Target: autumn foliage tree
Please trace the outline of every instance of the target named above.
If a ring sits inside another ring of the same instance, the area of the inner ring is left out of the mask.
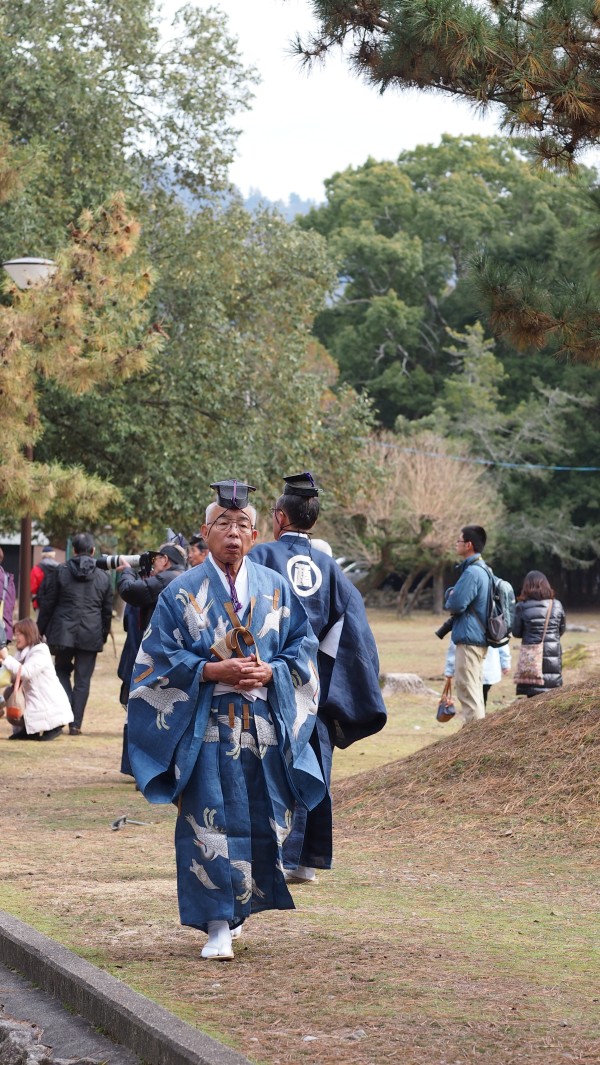
[[[398,613],[408,613],[417,602],[422,591],[430,581],[434,582],[434,597],[437,608],[441,607],[441,583],[444,570],[454,557],[453,550],[457,531],[464,525],[475,521],[493,535],[502,513],[502,507],[492,479],[486,468],[471,461],[465,446],[428,430],[401,435],[383,434],[370,442],[367,449],[380,474],[363,483],[346,507],[343,534],[347,550],[354,548],[356,556],[369,562],[370,570],[359,586],[364,593],[378,587],[390,573],[401,574],[403,578],[397,601]]]
[[[22,290],[5,283],[5,292],[10,301],[0,306],[0,393],[5,431],[0,466],[0,513],[7,524],[26,514],[39,519],[52,509],[73,521],[93,521],[118,494],[111,482],[85,472],[81,466],[70,464],[68,453],[62,462],[43,463],[28,460],[26,451],[40,436],[39,381],[49,379],[73,393],[82,394],[109,380],[124,380],[144,368],[162,344],[161,330],[148,325],[145,302],[153,282],[150,270],[134,256],[140,230],[118,195],[95,212],[84,211],[64,247],[57,252],[53,276],[41,287]]]

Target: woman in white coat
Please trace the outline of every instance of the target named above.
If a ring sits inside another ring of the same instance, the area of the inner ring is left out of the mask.
[[[23,724],[8,739],[49,740],[60,734],[64,725],[73,721],[73,713],[66,693],[57,676],[48,646],[42,640],[36,623],[31,619],[22,619],[15,624],[14,633],[16,652],[14,656],[10,655],[5,647],[0,649],[0,658],[15,680],[20,667],[22,688],[25,700]]]

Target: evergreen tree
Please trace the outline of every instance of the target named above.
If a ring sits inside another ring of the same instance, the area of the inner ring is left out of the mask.
[[[479,4],[461,0],[312,0],[311,5],[318,21],[315,33],[306,42],[298,41],[298,50],[308,61],[325,56],[334,47],[344,46],[351,66],[382,91],[391,86],[432,90],[473,102],[482,109],[498,107],[505,127],[511,132],[535,135],[538,153],[544,160],[569,164],[578,151],[597,143],[600,133],[600,80],[599,43],[600,15],[597,5],[589,0],[546,0],[542,4],[520,0],[484,0]]]
[[[242,66],[235,42],[218,13],[184,5],[169,25],[162,22],[156,0],[52,0],[30,3],[18,2],[0,5],[0,114],[16,145],[29,148],[29,174],[23,197],[15,197],[4,213],[0,237],[1,259],[27,254],[52,257],[65,229],[85,209],[93,209],[118,191],[124,191],[137,216],[143,220],[155,186],[182,187],[200,198],[224,186],[235,143],[234,114],[248,105],[253,74]]]
[[[323,57],[334,47],[343,46],[353,68],[383,91],[390,86],[436,91],[473,102],[482,109],[495,107],[507,132],[530,136],[538,158],[549,165],[571,169],[575,158],[585,149],[596,145],[600,136],[600,14],[597,4],[589,0],[530,2],[526,0],[394,0],[312,0],[318,22],[316,31],[307,42],[297,41],[297,49],[308,62]],[[576,270],[568,271],[557,290],[543,270],[531,265],[521,271],[489,257],[480,262],[480,302],[488,312],[496,332],[522,351],[555,346],[569,358],[598,365],[600,361],[600,319],[596,311],[600,294],[597,274],[581,283]]]
[[[336,389],[337,367],[311,334],[312,321],[334,283],[325,241],[315,233],[304,233],[267,211],[251,215],[235,202],[224,211],[205,209],[192,216],[171,204],[153,234],[157,261],[164,261],[159,241],[169,252],[171,269],[163,272],[152,294],[154,309],[168,335],[164,348],[147,369],[119,387],[111,382],[92,394],[77,397],[46,384],[42,407],[46,426],[38,451],[50,461],[61,455],[66,440],[74,442],[85,468],[121,486],[123,496],[117,512],[110,513],[110,521],[132,550],[169,525],[193,532],[200,522],[199,501],[205,500],[209,482],[234,470],[257,487],[266,504],[279,486],[282,472],[312,463],[325,483],[339,484],[342,492],[361,475],[362,447],[355,439],[367,435],[370,422],[369,404],[348,388]]]
[[[481,315],[481,301],[474,290],[471,264],[475,254],[484,254],[509,276],[543,269],[547,288],[557,295],[565,289],[564,276],[570,276],[586,287],[594,265],[585,241],[595,218],[593,198],[595,174],[584,169],[571,178],[530,169],[526,143],[497,138],[444,136],[439,146],[423,146],[401,154],[397,164],[369,159],[363,166],[336,174],[326,182],[327,203],[311,211],[299,224],[322,233],[339,265],[340,284],[334,302],[317,318],[317,334],[339,363],[343,379],[373,396],[383,424],[391,428],[399,413],[411,419],[431,413],[448,372],[446,328],[462,329]],[[515,361],[515,345],[505,344],[500,357],[507,357]],[[547,359],[550,377],[561,369]],[[529,377],[526,367],[518,372]]]

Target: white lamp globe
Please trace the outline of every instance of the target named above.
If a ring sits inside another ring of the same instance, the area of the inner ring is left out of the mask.
[[[37,287],[45,283],[57,268],[53,260],[38,258],[20,258],[4,262],[3,267],[17,286],[22,289]]]

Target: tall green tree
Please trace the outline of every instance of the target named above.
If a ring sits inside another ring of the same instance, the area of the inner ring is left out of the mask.
[[[307,62],[323,57],[333,48],[344,47],[352,67],[383,91],[390,85],[432,90],[470,101],[483,109],[494,106],[506,131],[531,136],[534,153],[545,164],[569,170],[582,150],[596,145],[600,136],[600,15],[594,2],[547,0],[542,4],[520,0],[485,0],[477,3],[461,0],[312,0],[318,26],[310,39],[296,46]],[[543,269],[521,269],[513,262],[507,267],[490,256],[479,263],[480,310],[486,309],[497,334],[524,351],[556,347],[572,360],[600,365],[600,321],[597,310],[600,288],[597,270],[582,282],[577,270],[567,272],[558,289]]]
[[[593,465],[581,444],[591,415],[597,404],[598,383],[588,371],[576,366],[577,391],[566,390],[567,380],[553,386],[533,374],[528,389],[511,402],[501,390],[509,375],[495,352],[495,340],[486,337],[479,322],[462,332],[448,331],[452,342],[444,349],[454,365],[454,372],[447,377],[434,414],[416,423],[410,423],[412,430],[433,428],[447,438],[460,442],[473,462],[486,466],[510,516],[495,541],[504,568],[518,580],[524,567],[544,566],[550,558],[566,569],[587,568],[593,563],[600,540],[598,513],[600,498],[594,474],[560,467]],[[397,427],[407,429],[405,420]]]
[[[168,27],[155,0],[35,0],[0,5],[0,114],[17,145],[30,148],[29,178],[22,197],[15,197],[4,215],[0,235],[0,257],[6,259],[18,254],[52,255],[69,223],[119,190],[124,191],[140,218],[155,186],[177,186],[199,196],[224,186],[235,143],[234,115],[248,105],[253,74],[242,66],[236,43],[216,9],[204,11],[190,4],[182,7]]]
[[[86,468],[120,485],[123,497],[111,520],[132,548],[151,535],[159,535],[167,524],[190,532],[198,527],[211,480],[236,472],[258,488],[265,499],[278,488],[284,471],[314,464],[324,482],[352,484],[359,476],[362,450],[359,440],[369,431],[370,407],[349,388],[336,390],[337,367],[311,335],[312,321],[334,281],[325,241],[316,234],[304,233],[269,211],[251,216],[235,202],[226,210],[204,210],[193,216],[171,208],[154,235],[170,249],[171,269],[164,271],[154,291],[154,303],[169,337],[163,351],[144,372],[120,387],[106,386],[100,393],[77,398],[48,385],[44,402],[45,428],[39,451],[49,460],[57,458],[67,441],[75,442]]]
[[[600,400],[600,379],[594,367],[566,359],[557,337],[552,348],[522,354],[506,336],[494,344],[477,324],[482,304],[469,267],[474,254],[486,255],[510,277],[533,277],[541,268],[555,300],[566,288],[564,278],[569,274],[593,293],[594,253],[588,242],[595,223],[595,174],[582,169],[572,177],[531,170],[527,144],[498,139],[444,137],[439,146],[424,146],[402,154],[397,164],[368,161],[365,165],[333,176],[327,184],[327,202],[301,222],[322,232],[339,264],[339,284],[335,299],[316,320],[317,334],[339,361],[343,378],[374,400],[380,424],[406,434],[421,427],[461,444],[461,453],[475,461],[513,464],[512,468],[495,466],[494,485],[510,517],[496,539],[496,560],[519,581],[524,567],[552,568],[589,566],[594,558],[600,503],[596,474],[575,471],[523,469],[525,465],[590,467],[600,450],[598,423],[590,414]]]
[[[299,224],[323,234],[339,264],[340,285],[334,302],[318,317],[316,332],[340,364],[343,379],[374,397],[382,423],[391,428],[399,413],[411,418],[428,414],[434,407],[448,372],[446,328],[460,329],[479,318],[482,304],[474,287],[470,267],[474,254],[485,254],[507,273],[544,270],[547,286],[557,292],[565,288],[565,275],[587,284],[594,267],[590,252],[586,253],[586,237],[596,218],[593,197],[595,174],[584,170],[572,178],[531,170],[527,144],[494,138],[444,136],[439,146],[422,146],[401,155],[397,164],[368,160],[363,166],[336,174],[326,182],[326,204],[311,211]],[[501,354],[514,354],[514,346],[505,343]]]

